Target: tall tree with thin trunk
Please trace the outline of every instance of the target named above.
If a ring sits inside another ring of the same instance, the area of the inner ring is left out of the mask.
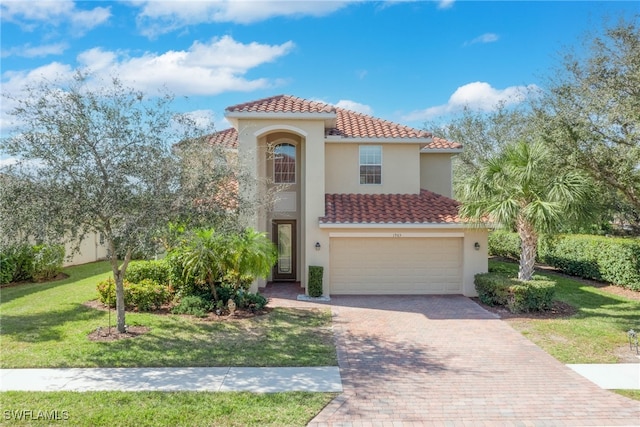
[[[214,203],[200,203],[202,186],[189,179],[172,144],[182,140],[195,141],[208,130],[201,129],[185,116],[176,114],[171,108],[173,97],[165,94],[150,96],[125,86],[116,78],[106,82],[96,81],[89,75],[78,73],[70,84],[46,81],[39,85],[26,88],[26,95],[12,100],[18,104],[13,113],[20,125],[16,133],[0,142],[0,153],[16,157],[17,163],[0,170],[4,185],[0,192],[0,223],[5,240],[17,239],[70,241],[77,243],[89,233],[98,233],[105,239],[116,287],[117,328],[120,333],[126,331],[123,281],[126,269],[134,253],[154,251],[154,242],[160,230],[171,220],[184,221],[203,218],[206,212],[221,216],[232,214],[227,206],[218,206]],[[235,178],[221,161],[211,165],[196,176],[199,182],[206,182],[210,190],[225,185]],[[207,154],[204,144],[198,151],[201,158]]]
[[[515,230],[521,239],[521,253],[518,277],[521,280],[530,280],[533,274],[539,233],[556,231],[566,221],[577,220],[587,212],[587,201],[590,190],[588,180],[576,171],[553,170],[553,160],[545,146],[539,142],[530,143],[520,142],[507,145],[495,156],[482,161],[476,174],[470,177],[463,187],[460,214],[471,221],[478,222],[487,222],[497,227],[502,227]]]

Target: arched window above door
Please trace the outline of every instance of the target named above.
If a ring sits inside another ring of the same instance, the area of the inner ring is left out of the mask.
[[[296,182],[296,148],[294,145],[287,143],[282,143],[274,146],[274,160],[273,158],[274,172],[273,176],[275,184],[276,183],[292,184]]]

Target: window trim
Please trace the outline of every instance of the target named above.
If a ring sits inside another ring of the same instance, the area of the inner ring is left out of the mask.
[[[273,144],[273,150],[272,173],[274,185],[275,184],[293,185],[297,184],[297,175],[298,163],[297,159],[298,155],[297,150],[297,145],[290,141],[281,141]],[[294,154],[294,159],[293,182],[282,182],[277,180],[276,175],[276,152],[277,148],[282,146],[289,146],[293,148]]]
[[[382,145],[376,144],[377,145],[364,144],[359,146],[358,155],[358,160],[359,166],[358,170],[359,184],[362,185],[382,185],[383,181],[382,179],[383,161],[383,152]],[[361,170],[363,166],[379,166],[380,170],[380,175],[379,173],[380,181],[378,182],[371,182],[373,183],[362,182],[363,176]],[[372,163],[362,163],[362,148],[378,148],[379,150],[380,164]]]

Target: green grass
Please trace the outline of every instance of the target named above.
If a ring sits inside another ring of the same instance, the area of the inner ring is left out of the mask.
[[[620,361],[620,355],[629,350],[627,334],[628,329],[640,330],[640,302],[611,294],[573,279],[537,271],[537,273],[557,281],[555,299],[569,304],[578,310],[576,314],[568,318],[548,319],[515,318],[508,320],[510,324],[546,351],[563,363],[615,363]],[[489,266],[497,266],[517,272],[517,265],[491,260]]]
[[[337,394],[299,392],[266,394],[242,393],[170,392],[57,392],[53,393],[39,392],[6,392],[0,394],[2,425],[30,426],[61,424],[79,426],[242,426],[304,426],[328,403],[334,398]],[[38,411],[42,411],[41,416],[58,417],[58,421],[45,420],[33,421],[38,415]],[[24,421],[25,415],[33,420]],[[15,419],[22,414],[23,420]]]
[[[145,325],[151,331],[138,337],[109,342],[91,342],[87,337],[94,329],[108,326],[108,312],[87,307],[82,303],[97,298],[96,284],[111,274],[108,264],[103,262],[69,268],[65,272],[70,276],[64,280],[41,284],[24,284],[0,289],[0,314],[1,318],[0,343],[2,347],[0,368],[85,367],[103,367],[222,366],[325,366],[338,364],[330,327],[331,319],[330,310],[306,310],[277,308],[266,315],[242,320],[215,322],[174,315],[163,316],[146,313],[126,313],[127,325]],[[113,312],[111,320],[115,324]]]

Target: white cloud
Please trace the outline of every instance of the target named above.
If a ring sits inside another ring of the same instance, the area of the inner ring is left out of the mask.
[[[4,158],[0,158],[0,169],[9,166],[14,165],[18,163],[19,159],[15,157],[8,157]]]
[[[448,9],[452,7],[455,1],[456,0],[439,0],[438,3],[438,9]]]
[[[495,42],[499,40],[499,36],[497,34],[493,33],[485,33],[471,40],[464,43],[465,46],[473,44],[483,43],[482,44]]]
[[[64,24],[70,25],[70,32],[75,36],[81,36],[87,31],[104,23],[111,17],[110,7],[98,7],[88,10],[77,9],[75,3],[71,0],[39,0],[35,1],[13,0],[4,0],[0,6],[2,20],[16,23],[22,26],[25,30],[34,31],[40,26],[58,26]]]
[[[151,93],[164,88],[177,96],[188,95],[213,95],[228,91],[249,91],[277,86],[283,81],[276,79],[260,78],[248,79],[244,75],[254,68],[266,63],[274,61],[290,52],[296,46],[290,41],[277,45],[253,43],[243,44],[228,36],[220,38],[214,38],[207,42],[195,42],[186,50],[170,51],[159,54],[148,52],[136,57],[127,56],[127,52],[110,51],[94,48],[83,52],[77,56],[77,65],[65,64],[56,62],[28,71],[7,71],[2,74],[2,92],[19,97],[24,88],[40,81],[44,78],[53,81],[70,81],[77,68],[88,71],[97,78],[106,79],[116,76],[127,86]],[[0,125],[10,125],[6,113],[14,107],[10,101],[1,103],[0,112]]]
[[[1,57],[15,56],[29,58],[42,57],[52,55],[60,55],[69,47],[67,43],[57,43],[53,44],[49,44],[37,46],[31,46],[29,43],[22,46],[16,46],[9,49],[3,49],[1,53]]]
[[[369,115],[373,114],[373,110],[370,106],[353,101],[349,100],[340,100],[334,105],[337,107],[357,112]]]
[[[198,1],[184,0],[172,1],[135,0],[129,3],[140,8],[140,12],[137,18],[138,25],[143,34],[152,37],[173,31],[186,26],[204,23],[221,22],[230,22],[244,24],[254,23],[278,16],[324,16],[342,8],[353,1],[294,1],[272,0],[252,1],[238,0]]]
[[[513,86],[502,89],[496,89],[486,82],[473,82],[460,87],[453,93],[446,104],[427,108],[427,109],[415,111],[408,114],[402,119],[409,121],[427,120],[439,116],[460,112],[467,106],[470,110],[488,112],[493,110],[501,103],[508,105],[514,105],[522,102],[531,94],[539,90],[536,85],[520,86]]]

